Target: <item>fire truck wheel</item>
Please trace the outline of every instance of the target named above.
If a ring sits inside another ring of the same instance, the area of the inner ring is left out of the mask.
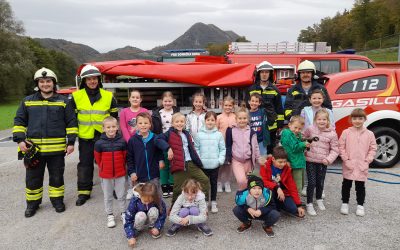
[[[375,127],[370,130],[375,134],[378,147],[377,152],[375,159],[372,164],[372,166],[380,168],[388,168],[392,167],[399,161],[400,157],[400,133],[392,128],[386,127]]]

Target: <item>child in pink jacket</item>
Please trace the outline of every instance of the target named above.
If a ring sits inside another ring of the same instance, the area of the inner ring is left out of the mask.
[[[343,161],[342,165],[343,171],[342,196],[342,204],[340,212],[346,216],[349,212],[348,204],[353,180],[355,181],[355,185],[357,201],[358,207],[357,205],[356,215],[361,216],[365,215],[364,207],[363,206],[365,199],[365,183],[367,180],[369,164],[373,161],[377,150],[377,146],[375,137],[373,133],[363,126],[366,120],[366,115],[363,109],[357,108],[352,111],[350,116],[351,122],[353,126],[343,131],[339,141],[339,145],[340,155]]]
[[[317,214],[313,206],[313,201],[314,187],[316,190],[316,200],[319,210],[326,210],[323,202],[322,195],[327,166],[327,165],[332,164],[339,154],[338,143],[338,138],[336,132],[332,127],[330,121],[330,114],[324,107],[315,113],[313,125],[309,126],[304,132],[304,138],[309,138],[318,137],[318,141],[312,142],[310,148],[306,153],[306,169],[308,181],[307,192],[307,202],[306,209],[308,214],[314,216]]]
[[[236,179],[238,186],[238,190],[244,190],[247,186],[247,175],[252,172],[253,172],[254,168],[259,167],[260,157],[260,153],[258,145],[256,132],[249,127],[249,111],[245,108],[240,108],[236,113],[236,124],[232,128],[228,128],[226,132],[226,162],[231,164],[233,173]]]

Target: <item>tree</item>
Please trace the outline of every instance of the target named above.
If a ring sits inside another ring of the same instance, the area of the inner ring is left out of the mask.
[[[33,81],[29,78],[33,75],[29,72],[33,70],[32,58],[32,54],[27,47],[23,40],[18,35],[23,33],[22,23],[15,20],[12,10],[8,2],[4,0],[0,0],[0,65],[0,102],[8,102],[17,98],[24,94],[25,94],[27,84]]]
[[[221,56],[225,55],[229,48],[229,44],[228,43],[220,44],[213,43],[209,43],[206,48],[209,51],[210,55],[215,56]]]

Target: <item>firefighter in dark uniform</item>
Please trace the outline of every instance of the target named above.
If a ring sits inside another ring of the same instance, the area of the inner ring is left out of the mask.
[[[331,99],[325,87],[314,79],[314,75],[316,74],[316,69],[315,65],[310,61],[306,60],[299,64],[297,73],[298,77],[298,82],[292,87],[288,91],[286,96],[285,107],[285,116],[287,120],[290,120],[291,116],[296,115],[300,115],[302,109],[307,106],[311,106],[309,99],[309,95],[316,89],[321,89],[325,96],[324,101],[322,106],[329,109],[332,109]]]
[[[80,90],[73,93],[72,103],[76,113],[78,122],[79,152],[79,162],[77,168],[77,176],[78,198],[75,205],[79,206],[83,205],[90,197],[93,184],[94,160],[94,144],[99,139],[102,132],[103,132],[102,123],[105,118],[111,115],[117,118],[118,114],[118,111],[115,100],[112,93],[103,89],[101,81],[101,73],[98,68],[92,65],[87,65],[82,68],[80,75],[81,81]]]
[[[18,109],[14,119],[13,136],[13,140],[18,143],[20,153],[25,154],[33,143],[38,146],[38,163],[33,167],[27,166],[26,173],[26,194],[27,208],[25,211],[25,217],[30,217],[35,214],[41,203],[43,194],[43,182],[46,164],[49,172],[49,186],[48,191],[51,202],[57,213],[65,212],[65,206],[63,202],[64,194],[64,183],[65,155],[71,154],[74,150],[74,143],[78,132],[76,116],[73,108],[68,98],[56,93],[56,88],[57,78],[54,72],[46,68],[40,68],[34,75],[34,79],[39,91],[32,95],[25,97]]]
[[[248,103],[249,97],[252,93],[257,93],[261,95],[263,99],[263,105],[267,113],[268,125],[268,129],[270,133],[271,143],[267,147],[267,152],[271,153],[275,145],[277,131],[283,127],[284,123],[284,114],[282,105],[281,96],[279,89],[275,86],[274,79],[274,70],[272,65],[268,61],[264,61],[257,65],[256,72],[255,83],[249,87],[247,92],[246,99],[246,103]]]

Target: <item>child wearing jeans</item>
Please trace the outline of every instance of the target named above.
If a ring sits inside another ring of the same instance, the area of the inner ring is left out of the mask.
[[[268,128],[268,123],[267,114],[265,108],[261,108],[262,100],[262,96],[257,93],[251,93],[249,102],[250,110],[250,127],[256,132],[257,136],[257,140],[259,147],[261,157],[263,157],[262,164],[264,163],[267,155],[267,147],[270,143],[270,136]]]
[[[136,133],[131,137],[128,143],[127,156],[128,173],[131,183],[140,182],[153,182],[157,187],[161,197],[162,195],[160,183],[160,169],[165,168],[162,151],[156,147],[155,140],[156,135],[152,132],[150,130],[152,126],[151,116],[146,112],[142,113],[139,113],[136,118],[137,126]]]
[[[257,137],[256,133],[250,128],[249,123],[249,111],[245,108],[240,108],[236,113],[236,121],[237,125],[232,128],[228,128],[226,134],[226,162],[231,163],[232,169],[238,185],[238,190],[246,189],[247,181],[247,175],[252,172],[255,168],[259,166],[259,162],[260,154],[258,146]]]
[[[346,216],[349,212],[349,208],[348,204],[350,196],[350,192],[353,180],[355,183],[357,204],[356,216],[365,216],[364,204],[365,198],[365,182],[367,181],[369,165],[374,159],[377,149],[376,139],[373,133],[363,126],[366,120],[366,115],[363,109],[357,108],[352,111],[350,117],[352,126],[342,132],[339,141],[339,145],[340,155],[343,161],[342,164],[343,171],[342,194],[342,203],[340,212]]]
[[[306,148],[310,148],[310,143],[302,140],[301,132],[303,128],[304,124],[304,118],[300,116],[296,115],[291,117],[287,128],[282,130],[281,139],[281,143],[288,155],[288,159],[290,163],[292,170],[292,175],[295,181],[298,192],[301,193],[303,185],[304,170],[306,166],[306,161],[304,152]]]
[[[222,106],[223,112],[217,116],[217,120],[216,124],[219,131],[223,134],[224,138],[226,137],[226,130],[232,127],[236,122],[236,117],[234,112],[234,108],[235,100],[230,96],[226,96],[223,101],[223,108]],[[220,167],[219,172],[217,186],[217,192],[223,192],[223,185],[226,193],[231,192],[230,182],[232,178],[232,170],[230,164],[226,163]]]
[[[126,181],[125,174],[126,176],[126,162],[127,146],[125,141],[121,135],[117,133],[118,131],[118,122],[114,117],[110,116],[103,120],[103,132],[99,140],[94,144],[94,154],[95,160],[99,168],[99,176],[101,181],[101,185],[104,195],[105,210],[107,214],[107,227],[112,228],[116,226],[115,218],[113,214],[113,192],[115,191],[121,215],[121,220],[124,221],[126,204],[125,195],[126,191],[125,187]]]
[[[243,223],[237,228],[237,233],[242,233],[250,228],[252,224],[252,220],[259,220],[263,221],[263,229],[268,237],[276,237],[272,227],[279,219],[280,213],[275,209],[275,205],[272,196],[272,192],[268,189],[264,187],[263,180],[257,176],[252,175],[248,177],[247,189],[237,191],[235,201],[237,206],[233,210],[234,215]]]
[[[172,127],[166,132],[160,135],[156,139],[156,145],[164,151],[162,152],[167,152],[168,158],[171,164],[170,170],[174,181],[172,203],[173,204],[181,192],[182,185],[186,179],[192,178],[200,182],[207,199],[208,201],[209,186],[210,188],[209,180],[202,170],[203,165],[195,149],[191,135],[185,130],[185,116],[178,112],[172,116]]]
[[[316,189],[316,200],[319,210],[325,210],[325,207],[323,203],[322,194],[328,164],[332,164],[339,154],[338,144],[338,140],[336,132],[331,126],[329,112],[324,108],[316,112],[314,119],[314,125],[309,126],[303,133],[305,138],[309,138],[318,137],[318,141],[311,143],[310,150],[306,151],[306,170],[308,179],[307,194],[307,204],[306,208],[308,214],[313,216],[317,215],[313,206],[313,199],[314,189]]]
[[[150,228],[149,232],[154,239],[159,238],[167,216],[165,203],[164,202],[159,195],[159,192],[155,184],[150,182],[144,183],[146,184],[141,184],[140,187],[135,189],[139,193],[139,197],[133,196],[126,211],[126,222],[124,225],[124,229],[128,240],[128,244],[131,248],[135,246],[138,233],[146,228]]]
[[[222,133],[217,130],[216,125],[216,120],[217,116],[215,112],[210,111],[205,114],[205,126],[203,126],[194,138],[196,151],[197,151],[202,161],[203,165],[203,170],[210,180],[211,194],[211,213],[217,213],[218,211],[216,199],[217,191],[217,182],[218,176],[219,166],[223,164],[225,160],[226,149],[225,148],[225,142]]]
[[[169,229],[166,235],[171,237],[176,235],[177,231],[180,230],[182,226],[196,225],[199,231],[200,231],[206,236],[210,236],[214,233],[212,231],[205,223],[207,219],[207,207],[204,193],[201,191],[201,187],[200,183],[193,179],[187,179],[182,186],[182,192],[177,199],[174,204],[171,210],[170,216],[170,220],[173,224]]]
[[[287,163],[288,156],[283,147],[281,146],[276,146],[272,152],[272,157],[268,158],[264,166],[260,166],[260,174],[265,186],[272,191],[274,195],[273,195],[276,206],[279,211],[283,210],[290,214],[300,218],[304,217],[305,213],[298,193],[297,188],[292,176],[291,169]]]

